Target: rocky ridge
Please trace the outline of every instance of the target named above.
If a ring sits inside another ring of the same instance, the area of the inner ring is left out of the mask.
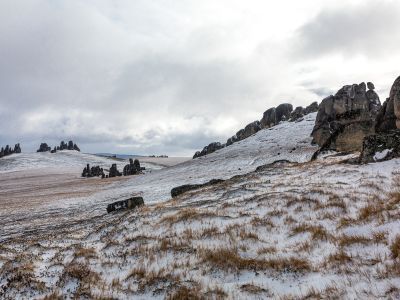
[[[250,123],[231,137],[223,144],[219,142],[213,142],[206,146],[200,151],[198,151],[194,154],[193,159],[212,153],[218,150],[231,145],[236,142],[243,140],[253,135],[262,129],[269,128],[275,126],[283,121],[287,121],[294,122],[302,119],[306,115],[310,113],[316,112],[318,109],[318,102],[314,102],[305,108],[300,106],[293,110],[293,106],[291,104],[287,103],[280,104],[279,106],[271,108],[264,112],[262,119],[259,122],[258,120]]]
[[[21,148],[19,143],[17,144],[15,144],[14,148],[13,148],[8,145],[5,146],[0,149],[0,158],[16,153],[21,153]]]

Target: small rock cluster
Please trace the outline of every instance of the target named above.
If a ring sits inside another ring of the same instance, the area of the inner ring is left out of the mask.
[[[122,173],[118,171],[117,166],[116,164],[112,164],[111,169],[110,167],[108,178],[109,176],[109,178],[122,176]]]
[[[13,148],[8,145],[5,146],[0,149],[0,158],[16,153],[21,153],[21,148],[19,143],[15,145],[14,148]]]
[[[66,143],[63,141],[62,140],[59,146],[54,146],[53,150],[47,143],[41,143],[39,149],[38,148],[37,152],[47,152],[56,153],[57,151],[64,150],[72,150],[79,151],[80,153],[80,149],[72,140],[67,143]]]
[[[271,108],[264,112],[262,119],[259,122],[258,120],[248,124],[244,128],[240,130],[233,136],[228,139],[225,144],[217,142],[213,142],[206,146],[200,151],[198,151],[194,154],[193,159],[199,157],[212,153],[218,150],[231,145],[234,143],[245,139],[256,133],[262,129],[272,127],[278,124],[283,121],[290,121],[292,122],[300,120],[302,117],[310,113],[318,111],[318,102],[314,102],[305,108],[301,107],[297,107],[294,111],[292,105],[288,103],[282,104],[276,107]]]
[[[102,167],[101,169],[100,166],[94,166],[90,168],[90,166],[88,163],[87,166],[83,169],[82,176],[83,177],[88,177],[86,178],[93,177],[99,177],[105,178],[106,176]]]
[[[138,159],[136,159],[133,161],[134,160],[130,158],[129,160],[129,164],[125,165],[124,169],[123,170],[123,174],[124,176],[135,175],[139,173],[146,168],[140,166],[140,163]]]

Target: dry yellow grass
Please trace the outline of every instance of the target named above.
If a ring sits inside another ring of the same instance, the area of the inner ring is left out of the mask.
[[[222,248],[217,249],[208,249],[200,251],[200,256],[203,262],[208,264],[215,268],[228,271],[229,270],[234,270],[238,271],[243,270],[262,270],[271,269],[277,271],[305,272],[311,270],[311,266],[308,260],[296,257],[284,258],[258,259],[241,257],[236,249]]]
[[[393,241],[390,246],[391,256],[394,259],[400,258],[400,235],[397,235]]]

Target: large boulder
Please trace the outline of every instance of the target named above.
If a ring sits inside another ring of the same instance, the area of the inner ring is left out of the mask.
[[[361,150],[364,137],[375,132],[375,126],[376,118],[381,107],[378,95],[371,89],[367,91],[365,82],[360,84],[346,85],[337,92],[334,96],[330,96],[324,99],[319,106],[316,122],[312,133],[313,141],[319,145],[322,149],[327,150],[327,149],[339,151],[359,151]],[[373,87],[370,83],[368,87]]]
[[[122,173],[118,171],[117,166],[116,164],[112,164],[112,165],[109,171],[109,178],[120,176],[122,176]]]
[[[312,113],[317,112],[319,107],[318,102],[314,102],[312,103],[308,106],[305,109],[304,114],[306,115]]]
[[[120,210],[127,209],[133,209],[144,205],[144,201],[142,197],[131,197],[131,198],[124,200],[115,202],[107,205],[107,213],[109,213]]]
[[[291,113],[289,120],[291,122],[299,120],[305,115],[305,109],[301,106],[299,106],[295,108]]]
[[[269,128],[274,126],[278,124],[282,121],[289,120],[292,110],[293,112],[293,107],[292,105],[288,103],[284,103],[275,108],[271,108],[264,112],[262,119],[260,120],[261,128]]]
[[[247,125],[246,126],[245,128],[240,130],[236,135],[237,139],[236,141],[239,141],[245,139],[250,136],[256,133],[260,130],[261,130],[261,126],[259,121],[255,121]]]
[[[129,164],[125,165],[124,169],[123,170],[123,175],[126,176],[139,174],[141,171],[145,169],[145,168],[140,166],[140,163],[138,159],[133,160],[131,157],[129,160]]]
[[[377,118],[376,131],[379,132],[387,132],[395,129],[400,128],[400,77],[398,77],[392,86],[389,97],[384,103],[378,114]]]

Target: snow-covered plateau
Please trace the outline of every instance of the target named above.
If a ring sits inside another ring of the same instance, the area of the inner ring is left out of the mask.
[[[0,298],[13,299],[95,298],[100,299],[312,299],[328,298],[341,299],[400,298],[400,159],[363,165],[348,164],[347,160],[358,154],[338,155],[333,153],[315,161],[310,160],[317,147],[312,145],[310,136],[317,115],[313,112],[299,122],[284,122],[272,128],[259,131],[255,135],[206,156],[164,168],[150,161],[142,163],[147,169],[144,175],[104,179],[79,177],[86,163],[106,167],[116,162],[120,171],[127,162],[74,152],[15,154],[0,160]],[[140,194],[147,205],[137,209],[106,214],[106,204]],[[190,191],[171,200],[170,192],[173,187],[207,182],[212,179],[225,179],[222,183]]]

